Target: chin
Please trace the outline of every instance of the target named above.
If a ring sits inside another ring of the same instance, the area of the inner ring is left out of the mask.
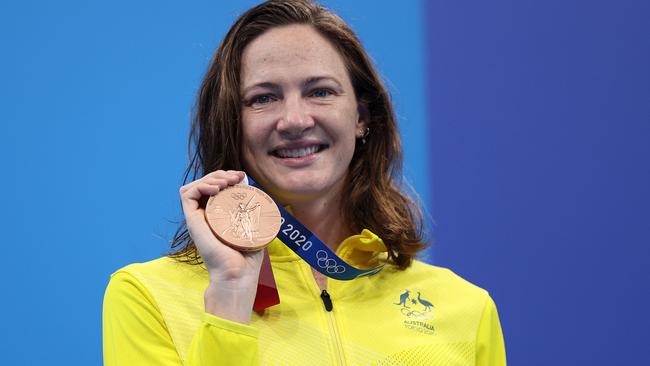
[[[293,202],[303,202],[320,198],[326,195],[334,189],[336,185],[334,182],[329,182],[321,176],[315,176],[314,172],[305,172],[306,174],[295,173],[282,176],[278,176],[274,183],[270,184],[269,188],[274,195],[283,203],[289,204]]]

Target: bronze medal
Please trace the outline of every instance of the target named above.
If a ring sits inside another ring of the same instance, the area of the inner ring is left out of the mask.
[[[226,244],[239,251],[256,251],[264,248],[277,236],[282,221],[280,212],[275,202],[264,192],[257,188],[251,186],[238,184],[224,189],[217,194],[210,197],[205,209],[206,220],[215,235]]]

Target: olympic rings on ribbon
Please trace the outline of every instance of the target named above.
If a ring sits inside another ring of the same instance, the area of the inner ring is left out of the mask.
[[[320,250],[316,253],[317,261],[317,265],[321,268],[325,269],[329,273],[342,273],[346,270],[344,266],[337,264],[336,259],[328,258],[328,254],[325,250]]]

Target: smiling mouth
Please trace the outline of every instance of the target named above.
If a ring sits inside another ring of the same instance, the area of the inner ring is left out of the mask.
[[[313,145],[299,148],[285,149],[277,149],[270,152],[270,154],[276,157],[283,158],[299,158],[311,155],[317,153],[326,149],[330,146],[321,144],[319,145]]]

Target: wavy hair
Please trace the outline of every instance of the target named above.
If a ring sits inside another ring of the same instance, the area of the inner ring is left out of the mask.
[[[212,59],[199,90],[190,132],[189,149],[190,162],[183,177],[185,183],[216,170],[242,170],[240,147],[242,139],[241,118],[240,71],[243,51],[251,41],[271,28],[294,24],[305,24],[312,27],[329,41],[341,55],[347,68],[358,102],[367,107],[369,118],[367,125],[370,131],[364,144],[358,140],[350,166],[344,191],[342,213],[353,229],[367,228],[382,238],[388,249],[388,260],[403,270],[410,265],[415,254],[427,246],[423,241],[423,218],[418,204],[400,189],[402,156],[401,147],[395,116],[390,97],[360,41],[352,30],[340,17],[317,3],[306,0],[272,0],[253,7],[238,18],[226,35]],[[189,263],[198,264],[202,261],[183,222],[173,236],[170,256]]]

